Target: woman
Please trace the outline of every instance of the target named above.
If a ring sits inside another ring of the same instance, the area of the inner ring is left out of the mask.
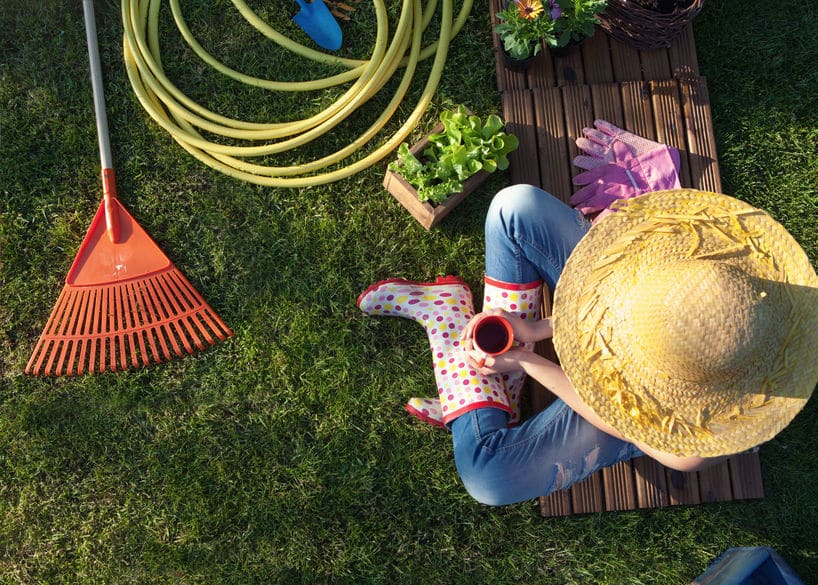
[[[496,194],[486,220],[486,275],[483,313],[473,316],[467,284],[451,276],[431,284],[398,279],[376,283],[360,296],[357,303],[367,314],[409,317],[425,326],[432,347],[442,421],[452,432],[456,467],[467,490],[479,502],[495,505],[514,503],[560,490],[604,467],[645,453],[671,468],[688,471],[759,444],[778,433],[803,406],[818,380],[818,367],[809,356],[818,338],[815,298],[818,278],[802,250],[781,226],[764,213],[727,196],[683,190],[665,191],[631,199],[593,227],[576,211],[534,186],[516,185]],[[503,314],[511,323],[518,346],[499,356],[486,357],[474,347],[471,337],[474,324],[486,314]],[[517,425],[517,399],[525,374],[532,376],[559,397],[545,410]],[[542,282],[555,292],[553,319],[537,320]],[[532,351],[533,342],[552,337],[564,369]],[[434,413],[415,413],[433,419]]]

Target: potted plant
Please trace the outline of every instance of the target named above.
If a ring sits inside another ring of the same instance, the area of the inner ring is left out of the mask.
[[[517,137],[504,131],[504,124],[498,116],[493,114],[484,119],[473,114],[461,104],[456,109],[443,111],[440,117],[441,123],[433,132],[411,148],[404,142],[398,147],[397,160],[389,163],[383,186],[404,205],[427,230],[436,224],[495,170],[505,170],[509,165],[508,155],[520,145]]]
[[[506,65],[513,69],[525,69],[525,63],[540,53],[543,44],[556,53],[561,49],[578,44],[585,38],[593,35],[596,26],[599,22],[599,15],[606,8],[607,0],[511,0],[497,16],[500,23],[494,29],[498,36]]]
[[[500,22],[495,28],[500,41],[502,53],[506,61],[506,65],[512,68],[523,68],[525,64],[541,52],[543,42],[550,43],[556,43],[555,30],[555,21],[559,17],[561,9],[555,0],[546,0],[549,10],[545,10],[542,0],[512,0],[496,15]]]
[[[584,39],[593,35],[596,27],[600,22],[600,14],[607,8],[608,0],[556,0],[562,10],[555,26],[557,38],[555,48],[567,47],[581,43]]]

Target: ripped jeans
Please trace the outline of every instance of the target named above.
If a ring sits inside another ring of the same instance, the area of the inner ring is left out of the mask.
[[[593,426],[558,399],[547,408],[516,427],[507,428],[507,412],[488,407],[468,412],[451,422],[456,467],[467,491],[479,502],[492,505],[506,505],[542,496],[564,488],[607,466],[641,455],[641,451],[630,443],[614,438]],[[493,200],[486,219],[486,274],[497,280],[514,283],[528,283],[542,278],[552,291],[570,253],[590,227],[590,223],[577,212],[541,189],[528,185],[516,185],[500,191]]]

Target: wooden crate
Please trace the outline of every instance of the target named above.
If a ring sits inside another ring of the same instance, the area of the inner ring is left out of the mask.
[[[383,182],[383,187],[398,200],[425,229],[429,230],[441,221],[464,199],[481,185],[488,178],[489,173],[482,170],[469,177],[463,184],[463,188],[461,192],[451,194],[442,203],[434,205],[430,203],[419,199],[415,188],[398,173],[387,169]],[[418,157],[429,144],[428,135],[411,147],[410,152]],[[442,123],[432,129],[430,134],[440,133],[445,129]],[[471,115],[471,110],[466,111]]]
[[[466,197],[474,191],[489,176],[487,172],[481,171],[470,177],[464,182],[462,191],[451,195],[442,203],[435,205],[420,200],[414,187],[399,174],[387,169],[384,179],[383,185],[412,215],[427,231],[440,222]]]

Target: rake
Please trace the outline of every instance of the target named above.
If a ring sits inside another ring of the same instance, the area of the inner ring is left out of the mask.
[[[30,375],[78,375],[146,366],[201,351],[234,334],[116,198],[115,176],[112,164],[94,12],[92,0],[83,0],[83,5],[102,171],[103,199],[66,278],[66,282],[25,370]]]

